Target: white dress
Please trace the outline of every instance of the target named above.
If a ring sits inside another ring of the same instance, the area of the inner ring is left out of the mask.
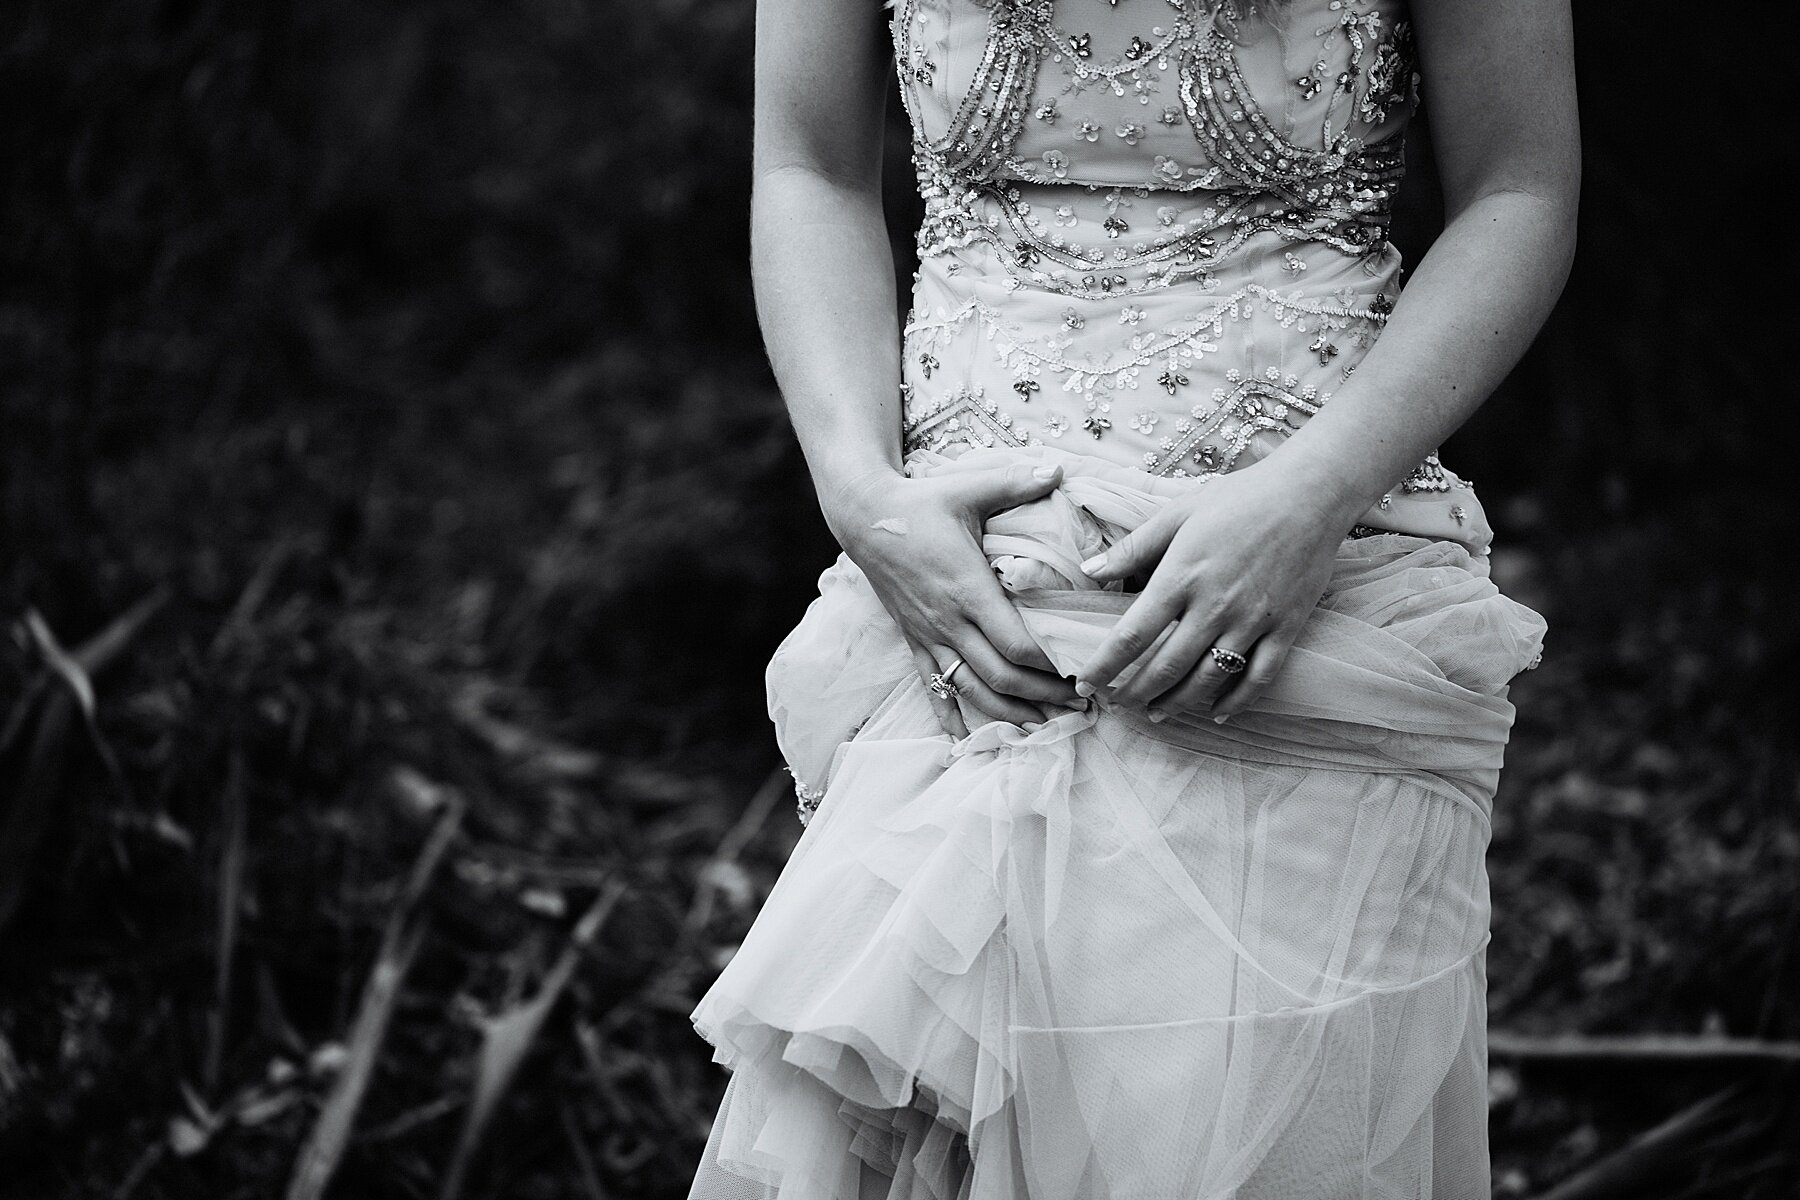
[[[1274,685],[1232,722],[1147,718],[1106,695],[1031,732],[993,721],[955,742],[939,729],[902,638],[854,564],[841,558],[768,669],[770,713],[812,821],[743,945],[693,1014],[732,1078],[691,1194],[699,1200],[1285,1200],[1488,1196],[1485,1047],[1488,814],[1512,717],[1506,686],[1539,655],[1543,622],[1488,581],[1488,527],[1472,491],[1432,456],[1347,532],[1330,585]],[[1404,8],[1393,0],[1293,0],[1263,9],[1185,0],[899,0],[893,32],[927,214],[905,352],[906,459],[914,475],[1050,460],[1066,470],[1056,493],[991,519],[984,545],[1031,631],[1062,673],[1075,673],[1132,598],[1087,580],[1076,565],[1209,477],[1259,459],[1323,404],[1378,335],[1399,289],[1385,225],[1416,85]]]

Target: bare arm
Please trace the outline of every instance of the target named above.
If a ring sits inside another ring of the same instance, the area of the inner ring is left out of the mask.
[[[1329,577],[1337,543],[1350,525],[1484,402],[1529,345],[1561,290],[1572,258],[1580,164],[1568,0],[1414,0],[1413,11],[1446,202],[1447,228],[1421,262],[1380,338],[1331,402],[1262,462],[1208,483],[1205,497],[1172,503],[1089,570],[1097,579],[1121,578],[1156,566],[1144,591],[1081,674],[1086,687],[1104,687],[1174,622],[1176,629],[1118,694],[1160,710],[1205,711],[1221,720],[1252,702],[1274,677]],[[1208,654],[1215,644],[1249,654],[1249,671],[1237,677],[1224,673]]]
[[[1415,0],[1413,7],[1447,218],[1446,228],[1413,274],[1383,334],[1336,397],[1282,448],[1288,470],[1305,473],[1347,526],[1474,413],[1528,348],[1563,288],[1574,252],[1580,157],[1570,24],[1566,0]]]
[[[880,6],[872,0],[758,0],[751,266],[765,343],[830,528],[901,626],[924,678],[965,660],[954,681],[971,704],[990,715],[1026,724],[1045,717],[1031,702],[1066,704],[1077,701],[1071,683],[1056,677],[998,583],[980,546],[981,522],[992,511],[1040,497],[1060,483],[1060,472],[1019,468],[933,480],[902,475],[899,342],[891,253],[880,203],[880,155],[888,61]],[[967,732],[953,701],[934,705],[948,733]]]
[[[859,478],[900,472],[899,350],[891,252],[880,199],[883,102],[888,75],[876,3],[765,2],[758,8],[751,223],[753,279],[764,339],[829,523],[839,516],[839,499]]]

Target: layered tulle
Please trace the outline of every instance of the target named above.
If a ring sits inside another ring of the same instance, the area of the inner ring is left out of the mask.
[[[940,731],[899,633],[854,565],[841,559],[769,667],[770,710],[791,769],[827,794],[743,945],[693,1015],[733,1077],[692,1194],[707,1199],[780,1196],[784,1200],[1110,1200],[1487,1196],[1484,978],[1488,810],[1511,720],[1506,683],[1537,656],[1543,623],[1493,588],[1482,560],[1457,543],[1386,534],[1344,542],[1330,586],[1275,683],[1253,708],[1225,724],[1177,718],[1158,725],[1104,695],[1090,712],[1058,715],[1033,732],[993,721],[955,742]],[[1061,671],[1077,671],[1131,599],[1087,581],[1075,565],[1152,514],[1181,484],[1046,449],[915,457],[914,471],[959,471],[1054,458],[1067,474],[1056,494],[990,520],[985,546],[1032,632]]]

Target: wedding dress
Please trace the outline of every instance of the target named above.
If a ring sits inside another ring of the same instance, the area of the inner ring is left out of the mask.
[[[902,638],[855,565],[841,557],[768,668],[769,707],[810,823],[752,930],[692,1016],[732,1077],[691,1193],[700,1200],[1281,1200],[1488,1196],[1485,1024],[1489,810],[1512,717],[1507,683],[1539,655],[1543,622],[1492,586],[1485,558],[1491,533],[1473,492],[1433,456],[1393,486],[1343,542],[1329,586],[1276,681],[1254,706],[1226,724],[1176,717],[1158,725],[1107,694],[1032,731],[993,721],[954,741],[940,730]],[[1417,86],[1407,16],[1397,0],[1287,0],[1270,6],[1183,0],[898,0],[892,27],[925,211],[912,313],[904,327],[904,440],[913,475],[1052,461],[1066,470],[1056,493],[991,519],[984,547],[1031,631],[1062,674],[1079,670],[1132,597],[1087,580],[1077,566],[1177,496],[1265,455],[1329,399],[1379,334],[1398,294],[1399,261],[1385,230]]]

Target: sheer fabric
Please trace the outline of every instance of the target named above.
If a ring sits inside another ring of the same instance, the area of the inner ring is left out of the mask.
[[[693,1195],[853,1199],[869,1193],[905,1200],[1485,1196],[1487,1185],[1483,957],[1489,914],[1485,867],[1489,806],[1511,718],[1506,683],[1538,654],[1542,622],[1493,588],[1484,561],[1456,543],[1385,533],[1344,542],[1330,587],[1273,687],[1253,709],[1225,724],[1181,717],[1158,724],[1111,702],[1053,718],[1034,733],[993,721],[954,743],[939,729],[900,635],[856,567],[842,559],[821,578],[821,595],[770,663],[769,700],[783,751],[799,777],[825,786],[825,798],[746,941],[693,1015],[733,1078]],[[1178,485],[1052,449],[916,455],[916,471],[956,471],[1046,459],[1064,464],[1068,482],[1048,499],[1004,513],[989,524],[985,548],[1057,668],[1074,672],[1131,598],[1087,581],[1074,564],[1142,522]]]

